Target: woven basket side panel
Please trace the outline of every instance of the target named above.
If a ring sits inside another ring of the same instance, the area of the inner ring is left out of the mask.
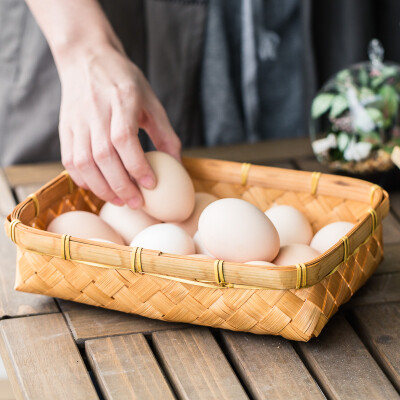
[[[319,333],[328,320],[337,310],[340,305],[349,299],[374,271],[382,256],[382,248],[379,231],[365,245],[333,274],[312,287],[295,290],[267,290],[217,289],[191,285],[147,275],[136,274],[129,270],[104,269],[57,258],[38,254],[19,249],[16,289],[51,296],[162,320],[210,326],[237,331],[246,331],[258,334],[280,335],[288,339],[306,341]]]

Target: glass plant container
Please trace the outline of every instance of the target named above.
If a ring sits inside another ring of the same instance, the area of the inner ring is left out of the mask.
[[[313,100],[311,111],[310,133],[313,150],[318,160],[333,170],[359,175],[388,171],[395,167],[391,159],[391,154],[394,148],[400,145],[399,106],[400,80],[400,65],[383,61],[384,51],[379,41],[374,38],[369,45],[369,62],[359,63],[341,71],[327,82]]]

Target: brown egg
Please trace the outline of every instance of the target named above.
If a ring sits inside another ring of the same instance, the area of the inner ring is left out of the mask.
[[[155,188],[151,190],[140,187],[144,200],[144,211],[158,220],[166,222],[181,222],[189,218],[194,209],[195,201],[195,194],[193,184],[189,175],[183,166],[174,157],[162,152],[155,151],[144,154],[153,169],[157,179],[157,184]]]
[[[320,254],[319,252],[307,245],[301,244],[292,244],[281,247],[278,255],[273,261],[274,265],[281,266],[294,265],[300,263],[305,263],[319,256]]]
[[[320,229],[314,236],[310,244],[310,246],[321,253],[323,253],[334,245],[354,227],[354,223],[339,221],[327,225]]]
[[[246,262],[250,260],[272,261],[276,256],[279,250],[279,237],[277,232],[271,221],[266,217],[264,213],[251,203],[240,199],[232,198],[224,198],[216,201],[207,206],[201,215],[199,221],[199,227],[200,237],[202,242],[212,255],[221,260],[237,262]]]
[[[89,239],[96,238],[101,239],[123,245],[125,244],[123,238],[109,225],[97,215],[86,211],[71,211],[59,215],[51,221],[46,230],[54,233],[70,235],[79,238]]]
[[[174,224],[185,230],[192,238],[198,229],[198,221],[201,214],[204,209],[211,203],[219,199],[215,196],[208,193],[198,192],[200,193],[195,193],[195,206],[194,210],[188,219],[182,222],[176,223]]]
[[[265,215],[271,220],[278,232],[280,239],[280,245],[282,246],[295,243],[305,244],[309,244],[312,238],[313,234],[312,228],[310,223],[302,213],[294,207],[285,205],[276,205],[265,211]]]
[[[126,243],[130,243],[137,234],[144,229],[149,226],[160,222],[140,209],[135,210],[130,208],[126,205],[121,207],[114,205],[111,203],[105,203],[100,212],[99,216],[118,232],[122,236]]]

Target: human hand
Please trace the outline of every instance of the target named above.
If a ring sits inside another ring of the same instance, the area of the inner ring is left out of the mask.
[[[151,139],[157,150],[167,152],[179,160],[181,144],[170,123],[163,107],[155,95],[140,69],[129,60],[123,52],[115,47],[107,46],[83,52],[71,52],[58,59],[58,68],[62,86],[62,94],[59,129],[63,164],[77,185],[90,190],[100,198],[118,205],[126,204],[132,208],[142,207],[143,200],[137,185],[152,189],[156,184],[156,178],[144,155],[138,136],[138,128],[144,129]]]

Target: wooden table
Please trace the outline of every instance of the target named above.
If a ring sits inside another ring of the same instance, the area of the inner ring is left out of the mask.
[[[385,259],[372,278],[333,319],[318,338],[306,344],[291,342],[278,337],[260,336],[168,323],[36,295],[13,291],[15,268],[15,247],[1,229],[0,237],[0,348],[16,397],[28,399],[170,399],[324,399],[400,399],[400,193],[391,193],[391,212],[384,225]],[[187,151],[186,155],[211,157],[308,170],[322,170],[314,159],[307,138],[250,145],[245,145]],[[61,171],[62,167],[57,163],[31,166],[16,166],[0,171],[0,215],[5,217],[16,203]]]

